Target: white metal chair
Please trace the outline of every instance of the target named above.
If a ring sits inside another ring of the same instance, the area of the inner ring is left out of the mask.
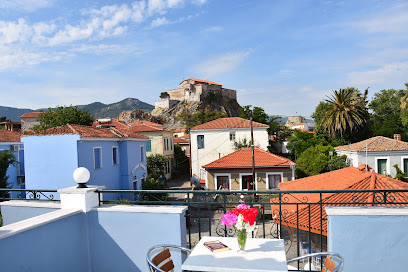
[[[174,267],[174,264],[171,258],[171,256],[169,248],[177,249],[186,254],[190,254],[191,250],[180,246],[174,245],[169,245],[165,244],[163,245],[158,245],[153,247],[148,250],[146,259],[149,266],[151,272],[166,272],[173,271]],[[153,251],[162,248],[163,250],[152,258],[152,260],[150,256],[152,252]]]
[[[319,258],[323,257],[325,258],[324,262],[322,261],[324,267],[322,267],[321,271],[324,272],[338,272],[342,271],[344,261],[343,257],[336,253],[328,252],[320,252],[318,253],[313,253],[294,258],[291,259],[287,261],[288,265],[293,262],[308,259],[310,265],[311,261],[310,263],[311,258]],[[307,270],[306,271],[310,270],[315,271],[313,270],[317,270],[317,268],[310,268],[308,267],[301,271]]]

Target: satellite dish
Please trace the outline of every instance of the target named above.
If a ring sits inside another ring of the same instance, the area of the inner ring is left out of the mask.
[[[200,179],[196,176],[194,175],[192,176],[190,181],[192,185],[198,186],[200,183]]]

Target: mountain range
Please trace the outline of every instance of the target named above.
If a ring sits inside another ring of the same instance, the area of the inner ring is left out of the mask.
[[[110,104],[106,104],[99,102],[95,102],[90,104],[84,105],[78,105],[79,108],[84,109],[88,109],[89,111],[96,119],[105,117],[109,117],[118,118],[122,111],[127,111],[134,110],[138,109],[146,112],[150,112],[154,109],[153,105],[146,103],[135,98],[127,98],[123,100],[115,103]],[[43,110],[47,109],[25,109],[9,107],[4,106],[0,106],[0,117],[5,117],[10,120],[14,122],[20,122],[20,116],[26,113]]]

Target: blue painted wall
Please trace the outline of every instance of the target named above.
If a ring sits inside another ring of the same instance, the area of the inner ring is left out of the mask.
[[[60,209],[58,208],[53,208],[35,207],[13,206],[8,206],[2,205],[1,207],[1,211],[3,222],[3,226],[18,222],[24,220],[37,216],[54,211]]]
[[[138,141],[126,140],[121,142],[120,149],[120,158],[123,163],[121,165],[121,185],[122,189],[135,189],[139,190],[141,187],[142,178],[147,177],[146,151],[146,141]],[[141,146],[143,146],[144,153],[141,158]],[[136,181],[136,188],[134,188],[133,182]],[[140,165],[144,165],[141,168]]]
[[[122,212],[117,211],[113,212],[105,211],[90,211],[89,216],[91,249],[92,271],[106,272],[115,271],[148,271],[148,267],[146,263],[146,254],[148,249],[154,245],[163,244],[172,244],[186,246],[186,227],[184,214],[172,213]],[[180,271],[181,261],[181,256],[177,251],[171,254],[176,267],[175,271]]]
[[[28,230],[18,234],[0,240],[0,251],[1,271],[12,271],[49,272],[53,271],[68,272],[83,272],[88,271],[89,259],[85,218],[86,214],[80,213],[39,227]],[[120,270],[111,270],[115,272]]]
[[[73,172],[78,166],[78,160],[77,143],[79,139],[79,135],[49,135],[45,136],[27,136],[20,138],[24,144],[25,158],[26,188],[29,189],[60,189],[75,186],[76,184],[73,178]]]
[[[13,152],[17,161],[21,163],[14,165],[10,166],[7,171],[7,176],[9,176],[8,181],[10,184],[10,188],[15,189],[24,189],[24,185],[22,185],[22,186],[18,184],[18,178],[20,177],[24,177],[24,155],[23,144],[19,143],[20,147],[20,151],[18,152]],[[8,150],[12,150],[12,144],[10,143],[0,143],[0,150],[6,149]],[[19,192],[14,192],[13,194],[12,192],[12,197],[16,197],[18,193]]]

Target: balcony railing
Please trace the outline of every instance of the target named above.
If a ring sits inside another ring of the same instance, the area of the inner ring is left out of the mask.
[[[306,191],[282,191],[278,190],[262,191],[213,191],[199,190],[195,191],[169,190],[147,191],[136,190],[132,191],[114,190],[98,190],[100,204],[119,204],[138,205],[142,204],[155,205],[185,205],[187,209],[186,217],[187,231],[187,242],[190,249],[198,242],[202,236],[236,236],[236,230],[232,227],[223,226],[220,219],[223,214],[243,202],[259,209],[257,224],[258,228],[252,235],[261,238],[277,238],[284,239],[287,257],[291,258],[309,253],[327,251],[327,216],[323,207],[330,206],[408,206],[408,189],[390,189],[388,190],[354,190]],[[103,198],[115,200],[108,201]]]
[[[57,190],[37,189],[14,189],[0,188],[0,201],[17,200],[25,200],[48,201],[60,201],[57,199],[55,199],[56,193],[57,195]]]

